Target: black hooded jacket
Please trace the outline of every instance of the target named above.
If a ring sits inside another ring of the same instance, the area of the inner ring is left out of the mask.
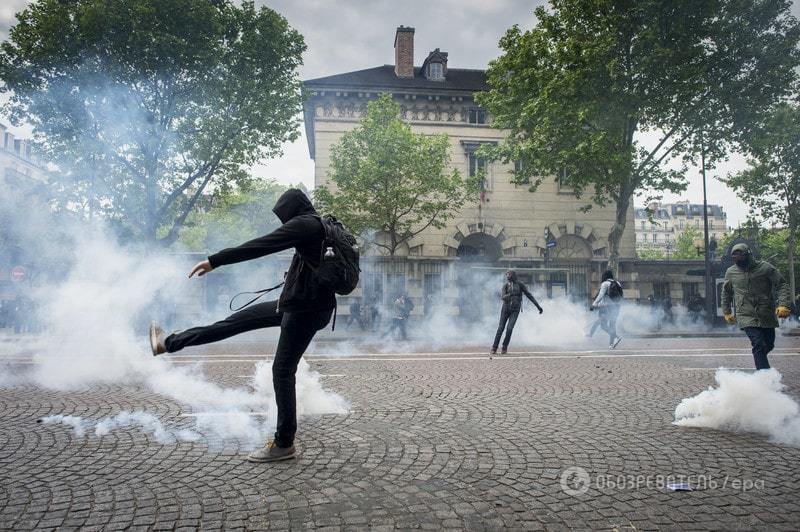
[[[297,189],[289,189],[276,201],[273,211],[284,225],[266,235],[249,241],[237,247],[224,249],[208,258],[212,267],[242,262],[278,252],[293,247],[295,251],[278,304],[279,310],[285,312],[315,311],[333,309],[336,303],[333,290],[321,288],[314,282],[312,268],[319,267],[322,257],[322,248],[324,237],[324,229],[311,202],[303,192]]]
[[[522,296],[525,295],[539,310],[541,307],[529,291],[524,283],[517,280],[516,273],[511,271],[511,279],[506,281],[503,286],[501,294],[501,298],[503,301],[503,306],[512,311],[521,309],[522,301]]]

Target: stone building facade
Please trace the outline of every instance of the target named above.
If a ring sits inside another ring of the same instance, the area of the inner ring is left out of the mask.
[[[485,169],[487,189],[442,229],[427,229],[399,251],[400,259],[391,260],[378,255],[365,262],[362,285],[354,295],[364,297],[366,301],[386,304],[399,292],[406,291],[416,303],[416,313],[426,312],[433,303],[448,305],[456,315],[481,314],[494,309],[502,271],[513,267],[539,298],[565,295],[587,304],[596,290],[608,257],[607,237],[614,222],[614,206],[596,207],[585,213],[579,208],[586,204],[561,185],[557,175],[545,180],[535,193],[512,183],[513,164],[490,163],[476,157],[475,152],[483,143],[499,143],[508,132],[491,127],[491,116],[474,101],[474,94],[488,89],[485,71],[451,68],[448,64],[448,53],[436,49],[427,55],[421,66],[413,66],[413,28],[400,26],[395,34],[395,65],[386,65],[304,81],[309,96],[304,107],[304,118],[310,154],[315,163],[315,187],[323,184],[332,187],[328,177],[331,147],[365,115],[368,101],[388,92],[401,107],[401,115],[416,133],[449,135],[452,166],[465,176]],[[635,270],[634,210],[631,206],[620,246],[620,277],[626,285],[625,298],[640,299]]]

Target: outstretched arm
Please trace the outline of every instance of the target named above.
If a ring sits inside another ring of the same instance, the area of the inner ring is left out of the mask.
[[[544,311],[543,310],[542,308],[524,284],[520,283],[520,286],[522,291],[525,295],[537,308],[538,309],[540,314]]]

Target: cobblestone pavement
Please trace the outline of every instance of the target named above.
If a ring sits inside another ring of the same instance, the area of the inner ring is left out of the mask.
[[[322,342],[308,359],[327,387],[344,395],[353,404],[350,414],[300,418],[298,461],[261,465],[247,463],[238,449],[211,450],[203,442],[162,445],[137,430],[120,429],[102,438],[76,437],[67,426],[35,424],[36,419],[47,414],[71,414],[97,419],[124,410],[144,409],[177,426],[186,423],[182,406],[139,387],[104,385],[67,393],[42,390],[29,385],[0,388],[0,529],[303,529],[525,529],[797,529],[800,517],[800,449],[774,444],[757,435],[671,426],[676,403],[712,385],[715,367],[753,367],[744,337],[727,339],[631,340],[613,354],[588,348],[563,350],[516,346],[517,353],[492,359],[468,349],[443,349],[431,354],[418,344],[402,353],[331,357]],[[178,363],[202,359],[207,376],[217,382],[241,387],[268,346],[243,343],[185,352]],[[780,370],[791,395],[800,399],[800,338],[780,338],[771,362]],[[659,475],[704,475],[707,482],[694,492],[671,492],[658,485]],[[585,469],[590,479],[587,492],[571,496],[561,486],[562,473],[573,465]],[[632,481],[640,486],[599,485],[606,478]],[[18,355],[8,368],[26,361]]]

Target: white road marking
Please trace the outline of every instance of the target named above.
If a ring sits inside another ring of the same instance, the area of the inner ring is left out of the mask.
[[[248,416],[257,417],[267,417],[272,414],[268,412],[251,412],[233,411],[231,412],[202,412],[184,413],[178,414],[182,417],[191,417],[210,416],[215,417],[220,416],[241,415],[243,414]]]

